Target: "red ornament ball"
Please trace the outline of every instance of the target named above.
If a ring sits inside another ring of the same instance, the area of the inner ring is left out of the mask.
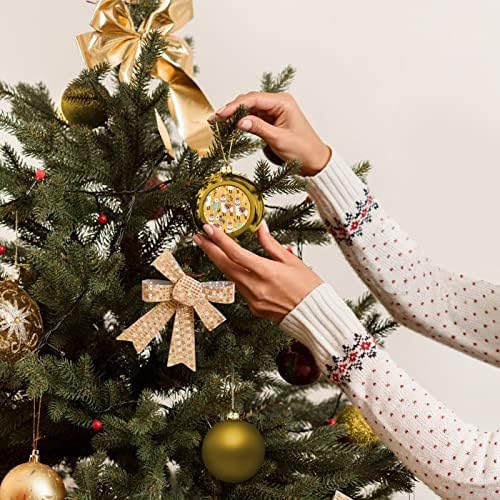
[[[150,220],[155,220],[161,218],[166,212],[164,208],[162,207],[160,207],[158,208],[152,212]]]
[[[271,148],[271,147],[267,145],[263,148],[263,152],[267,159],[272,163],[279,166],[283,166],[286,162],[278,156]]]
[[[317,381],[321,375],[320,371],[311,352],[306,346],[299,342],[294,341],[289,348],[284,350],[279,353],[276,359],[278,370],[282,378],[289,383],[295,385],[306,385],[311,384]]]
[[[159,186],[159,190],[162,191],[166,191],[168,187],[168,184],[167,184],[163,181],[157,177],[153,177],[149,179],[148,180],[144,187],[147,189],[151,189],[156,187]]]
[[[101,431],[103,428],[103,422],[97,418],[93,420],[92,425],[92,429],[97,432]]]
[[[0,255],[5,255],[7,252],[7,247],[5,245],[1,244],[0,245]]]
[[[38,183],[39,182],[43,181],[46,177],[46,172],[45,170],[40,168],[41,169],[36,169],[35,174],[35,179]]]
[[[108,220],[108,218],[106,214],[102,212],[98,214],[98,224],[103,225],[107,224]]]
[[[331,418],[327,420],[326,424],[329,426],[333,426],[337,425],[337,420],[335,418]]]

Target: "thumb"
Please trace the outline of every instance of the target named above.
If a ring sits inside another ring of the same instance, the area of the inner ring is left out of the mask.
[[[272,125],[257,116],[250,115],[243,118],[238,124],[238,128],[251,133],[261,138],[268,144],[272,146],[277,137],[281,132],[279,128]]]
[[[291,255],[271,234],[265,220],[263,220],[258,230],[257,234],[260,245],[271,258],[276,261],[283,262],[287,261]]]

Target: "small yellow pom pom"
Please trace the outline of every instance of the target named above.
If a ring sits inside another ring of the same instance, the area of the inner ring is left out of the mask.
[[[373,431],[366,421],[358,408],[349,404],[339,413],[337,420],[339,424],[343,424],[346,430],[347,436],[350,442],[362,445],[375,443],[379,442],[379,438]]]

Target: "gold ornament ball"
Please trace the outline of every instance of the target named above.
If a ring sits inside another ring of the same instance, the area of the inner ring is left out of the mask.
[[[64,500],[66,493],[63,480],[55,470],[48,466],[40,463],[35,458],[31,461],[17,466],[8,473],[3,480],[0,486],[0,500]]]
[[[69,85],[62,96],[60,105],[63,118],[71,125],[81,125],[94,128],[104,125],[107,119],[107,113],[98,97],[97,93],[108,94],[107,88],[99,84],[97,91],[90,87],[76,82]]]
[[[252,478],[263,464],[265,456],[265,440],[254,425],[238,420],[228,420],[216,424],[207,434],[202,445],[202,459],[209,473],[219,480],[230,483],[240,483]]]
[[[349,405],[342,410],[338,416],[337,421],[345,426],[348,439],[353,443],[363,445],[375,443],[379,442],[379,438],[373,431],[357,407]]]
[[[39,345],[43,337],[43,326],[41,314],[38,306],[28,294],[16,283],[10,280],[0,281],[0,358],[14,362],[23,357],[26,353],[34,351]]]

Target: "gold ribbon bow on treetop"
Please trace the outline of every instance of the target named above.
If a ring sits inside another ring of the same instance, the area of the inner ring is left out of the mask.
[[[213,112],[213,108],[205,95],[193,78],[193,61],[192,50],[185,40],[172,34],[193,18],[192,0],[160,0],[157,8],[145,18],[138,29],[135,28],[129,7],[126,0],[100,0],[90,24],[95,31],[79,35],[77,40],[86,64],[90,68],[100,63],[107,63],[112,67],[120,65],[120,80],[126,83],[131,83],[135,63],[140,55],[142,41],[147,34],[156,29],[167,42],[166,48],[152,70],[153,76],[169,84],[170,89],[168,103],[169,110],[181,136],[188,145],[202,155],[207,152],[212,143],[213,135],[207,119]]]
[[[195,310],[207,330],[211,331],[224,322],[226,318],[209,302],[229,304],[234,302],[235,286],[233,282],[214,282],[200,283],[185,274],[171,253],[167,251],[154,261],[153,266],[171,281],[153,280],[147,280],[143,282],[142,291],[144,302],[160,302],[157,306],[147,313],[119,336],[116,340],[131,341],[138,353],[142,352],[155,336],[159,333],[175,313],[175,318],[168,361],[168,367],[182,363],[192,370],[196,372],[194,312]]]

